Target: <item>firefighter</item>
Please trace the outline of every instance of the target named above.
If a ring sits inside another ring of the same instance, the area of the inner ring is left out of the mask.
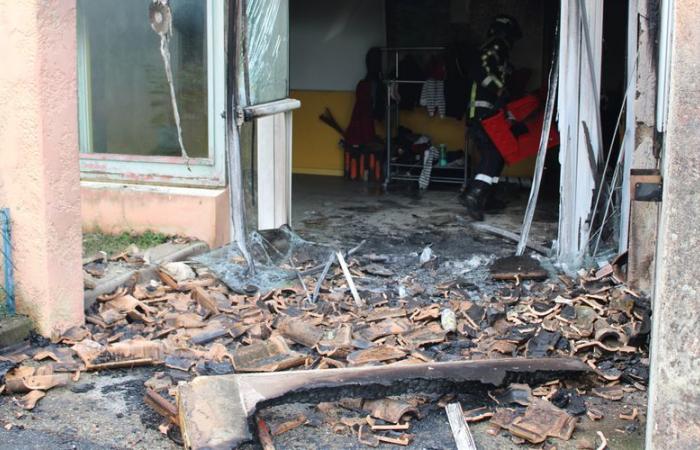
[[[480,65],[475,72],[470,94],[467,117],[470,136],[480,150],[481,158],[475,169],[475,177],[471,180],[463,202],[468,209],[468,213],[474,220],[483,221],[486,201],[504,166],[504,160],[482,126],[480,121],[497,113],[507,102],[508,91],[507,86],[510,71],[509,54],[515,42],[523,36],[520,27],[515,18],[505,15],[496,16],[489,28],[486,42],[480,47]],[[515,134],[519,133],[521,124],[515,123],[512,129]]]

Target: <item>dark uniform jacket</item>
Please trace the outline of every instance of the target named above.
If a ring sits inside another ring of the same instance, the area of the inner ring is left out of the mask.
[[[496,36],[489,39],[480,49],[480,66],[476,72],[477,76],[471,87],[468,117],[474,120],[481,120],[492,115],[506,103],[506,89],[507,79],[511,71],[509,60],[510,44],[504,37]]]

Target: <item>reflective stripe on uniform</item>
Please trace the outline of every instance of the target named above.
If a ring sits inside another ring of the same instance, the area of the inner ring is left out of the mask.
[[[473,82],[471,91],[470,100],[469,118],[472,119],[475,117],[476,101],[477,87],[477,83]]]
[[[487,87],[489,84],[494,83],[498,88],[502,88],[503,86],[503,82],[496,77],[495,75],[490,74],[486,77],[485,77],[481,84],[483,87]]]
[[[472,102],[473,107],[478,108],[494,109],[494,105],[490,102],[481,100],[477,100],[477,101]]]
[[[493,177],[483,174],[479,173],[481,174],[477,174],[474,178],[474,180],[479,181],[481,181],[490,185],[494,184],[493,183]]]

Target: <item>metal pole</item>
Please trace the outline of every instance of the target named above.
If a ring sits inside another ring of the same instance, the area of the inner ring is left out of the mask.
[[[4,273],[4,289],[6,297],[6,309],[10,315],[15,315],[15,303],[14,280],[13,272],[12,251],[11,241],[10,218],[9,209],[5,208],[0,209],[0,219],[2,223],[3,251],[3,256],[5,260],[3,265]]]
[[[464,150],[464,171],[463,176],[462,191],[466,191],[468,182],[469,160],[469,130],[466,126],[464,129],[465,133]]]
[[[226,116],[228,169],[229,195],[231,222],[234,238],[240,252],[246,261],[249,275],[255,275],[255,265],[247,247],[246,216],[242,174],[242,169],[239,126],[243,118],[242,109],[239,109],[238,89],[240,85],[241,46],[244,40],[242,26],[242,12],[245,7],[245,0],[236,0],[229,12],[227,44],[228,65],[227,70],[227,112]],[[249,70],[245,66],[244,71]]]
[[[392,132],[391,127],[391,97],[392,83],[389,81],[387,81],[387,93],[386,118],[385,122],[386,134],[386,171],[384,184],[384,188],[387,189],[391,179],[391,136]]]

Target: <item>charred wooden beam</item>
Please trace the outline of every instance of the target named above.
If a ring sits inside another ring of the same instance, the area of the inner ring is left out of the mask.
[[[466,385],[482,383],[498,386],[504,383],[529,377],[545,376],[551,378],[591,371],[589,367],[578,359],[558,358],[526,359],[522,358],[435,363],[302,371],[275,373],[200,377],[178,388],[178,408],[183,437],[188,449],[231,449],[253,439],[251,426],[256,410],[264,406],[299,401],[327,401],[351,396],[372,397],[382,397],[403,392],[434,392],[454,390]]]

